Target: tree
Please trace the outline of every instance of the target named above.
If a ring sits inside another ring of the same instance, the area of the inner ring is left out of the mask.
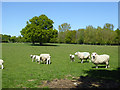
[[[71,28],[70,24],[66,23],[62,23],[64,24],[59,25],[59,30],[60,32],[64,32],[71,29]]]
[[[72,39],[72,32],[68,30],[67,29],[65,39],[65,43],[71,43]]]
[[[120,31],[117,27],[117,31],[116,29],[115,31],[117,35],[115,41],[116,43],[120,45]]]
[[[10,39],[10,41],[14,43],[15,42],[17,41],[16,36],[12,36]]]
[[[28,21],[27,20],[27,24],[26,27],[22,29],[21,34],[21,36],[22,34],[24,38],[31,41],[34,45],[35,42],[39,42],[41,46],[43,44],[41,43],[48,42],[52,36],[51,32],[53,31],[53,24],[54,22],[45,15],[41,14],[43,15],[41,15],[38,17],[36,16],[31,19]]]
[[[71,28],[70,24],[66,23],[62,23],[64,24],[59,25],[58,30],[59,28],[58,38],[59,42],[65,43],[65,39],[67,31],[69,31]]]
[[[114,27],[114,25],[112,24],[106,23],[103,28],[103,34],[104,44],[114,44],[114,41],[116,37],[116,33],[113,31]]]
[[[17,37],[16,38],[16,42],[26,42],[24,38],[25,37],[19,36]]]
[[[4,34],[6,35],[1,35],[2,37],[2,42],[7,42],[7,44],[10,40],[11,36],[9,35],[8,35]]]
[[[109,30],[113,30],[114,29],[114,25],[112,24],[106,23],[103,28],[104,29]]]
[[[82,44],[84,43],[84,29],[78,29],[76,33],[76,39],[77,43]]]
[[[96,43],[96,29],[91,25],[89,25],[89,27],[88,25],[84,31],[84,41],[85,43],[94,44]]]
[[[58,32],[56,29],[54,29],[51,34],[52,34],[50,40],[50,42],[55,43],[57,42]]]

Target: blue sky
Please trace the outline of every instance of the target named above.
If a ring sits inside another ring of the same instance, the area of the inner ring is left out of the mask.
[[[2,34],[8,34],[18,36],[20,35],[20,31],[26,26],[26,21],[27,21],[32,18],[32,17],[42,15],[40,14],[45,14],[49,18],[54,21],[54,28],[57,29],[58,29],[58,25],[60,25],[64,23],[67,23],[71,25],[71,29],[74,30],[76,30],[82,28],[86,28],[86,26],[91,25],[95,27],[99,26],[102,27],[103,27],[105,23],[110,23],[114,25],[115,29],[118,27],[118,2],[2,2]]]

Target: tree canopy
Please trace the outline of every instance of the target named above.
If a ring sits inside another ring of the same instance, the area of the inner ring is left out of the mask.
[[[53,30],[53,26],[54,22],[45,15],[41,14],[43,15],[41,15],[38,17],[36,16],[31,19],[28,21],[27,20],[27,24],[26,27],[22,29],[21,34],[22,35],[24,36],[22,37],[26,37],[24,38],[30,41],[34,44],[35,42],[39,42],[41,46],[43,42],[49,42],[50,38],[53,37],[53,32],[56,32],[56,30]]]

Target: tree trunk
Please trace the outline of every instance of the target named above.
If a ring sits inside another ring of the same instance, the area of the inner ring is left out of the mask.
[[[39,42],[40,46],[42,46],[42,42]]]
[[[35,43],[33,40],[32,42],[33,46]]]

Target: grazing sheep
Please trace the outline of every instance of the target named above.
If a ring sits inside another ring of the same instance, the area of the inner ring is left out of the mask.
[[[38,62],[40,61],[40,56],[36,55],[35,56],[35,61]]]
[[[83,59],[86,59],[87,62],[87,59],[90,59],[90,53],[88,52],[76,52],[75,55],[77,55],[80,60],[81,58],[81,63],[83,63]],[[90,61],[89,60],[89,62],[90,62]]]
[[[1,58],[0,61],[1,69],[5,68],[3,66],[4,61],[2,59]]]
[[[100,55],[98,55],[98,54],[94,52],[94,53],[91,54],[92,60],[92,61],[96,66],[97,69],[99,67],[96,65],[101,64],[106,64],[106,68],[108,68],[109,62],[109,58],[110,56],[106,54]]]
[[[30,55],[31,59],[32,57],[32,63],[35,59],[35,55]]]
[[[75,56],[71,54],[70,53],[70,58],[71,62],[75,61],[74,58]]]
[[[36,55],[30,55],[31,59],[32,57],[32,62],[35,60],[37,62],[41,61],[40,60],[40,56]]]
[[[42,61],[44,62],[47,61],[46,65],[47,64],[50,64],[50,58],[51,58],[50,54],[40,54],[40,58],[39,65],[41,60]]]

